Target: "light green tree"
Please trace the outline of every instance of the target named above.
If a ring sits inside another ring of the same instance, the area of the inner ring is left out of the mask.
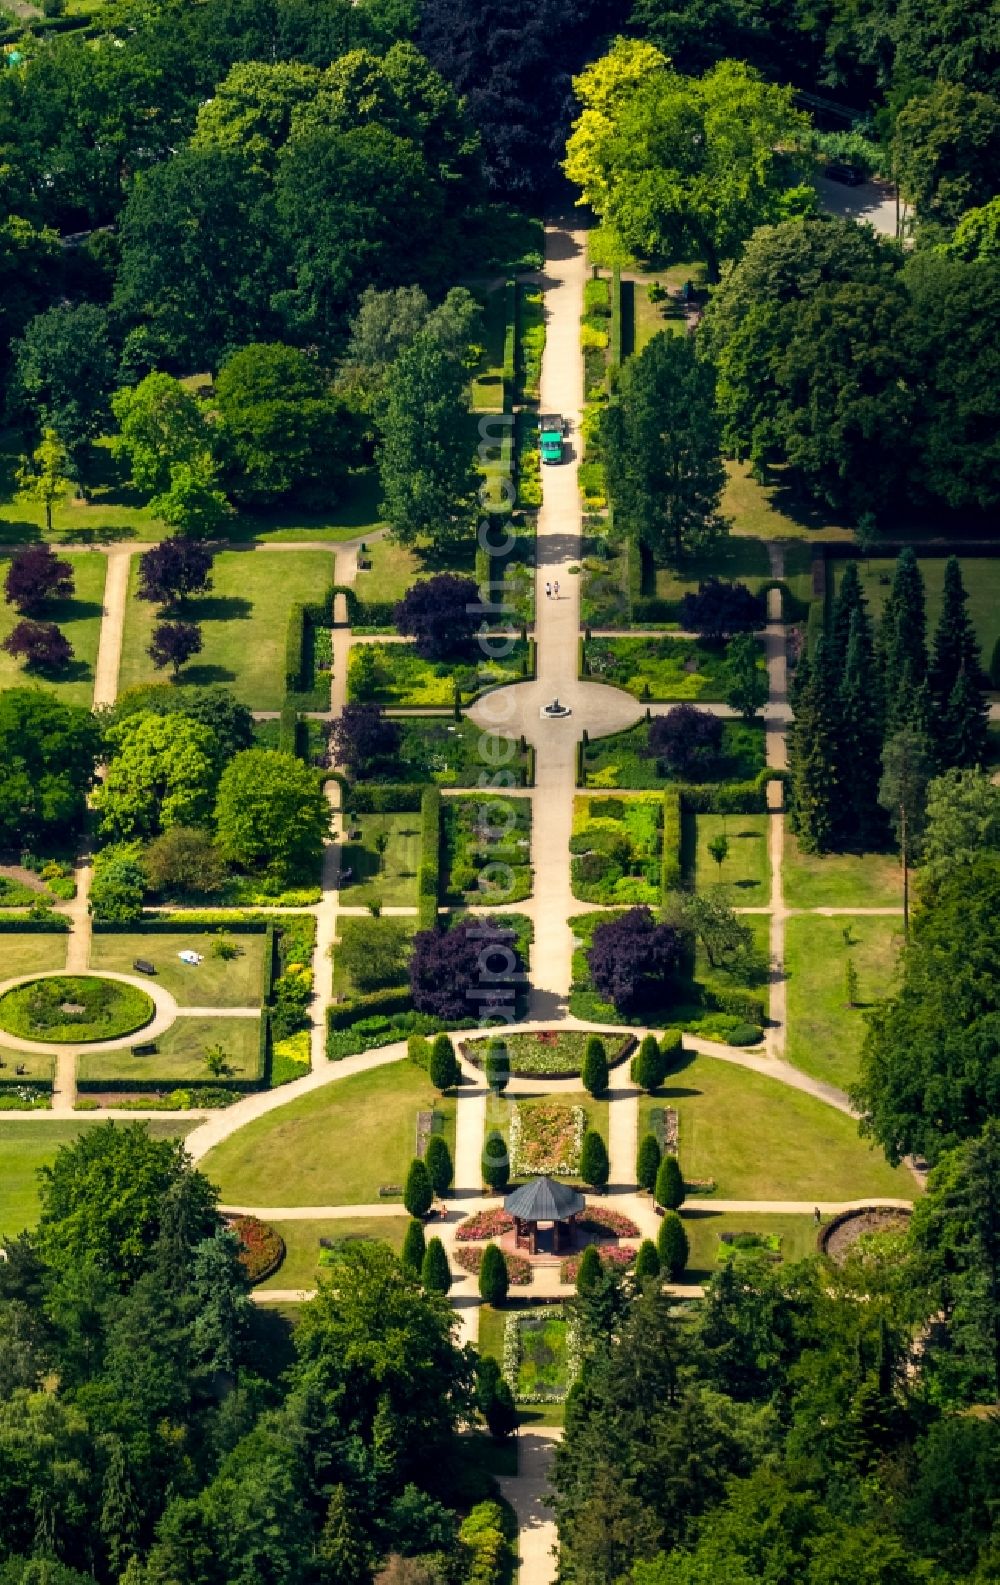
[[[108,741],[112,751],[103,783],[94,796],[102,833],[116,840],[153,837],[172,826],[198,826],[206,821],[211,812],[216,775],[213,759],[211,730],[181,715],[163,716],[141,711],[109,729]]]
[[[111,441],[114,454],[128,461],[133,482],[138,489],[162,496],[171,490],[171,469],[182,464],[193,465],[212,454],[212,435],[205,413],[196,398],[173,375],[157,372],[149,375],[135,387],[122,388],[113,395],[111,404],[120,432]]]
[[[65,499],[76,486],[72,476],[69,452],[53,428],[45,428],[39,445],[29,456],[22,458],[16,473],[16,480],[19,498],[42,506],[45,514],[46,530],[52,531],[54,506]]]

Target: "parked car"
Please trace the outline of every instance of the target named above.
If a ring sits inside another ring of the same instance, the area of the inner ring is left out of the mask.
[[[864,184],[866,180],[865,174],[859,167],[843,162],[834,162],[827,165],[823,172],[827,179],[852,187],[856,187]]]

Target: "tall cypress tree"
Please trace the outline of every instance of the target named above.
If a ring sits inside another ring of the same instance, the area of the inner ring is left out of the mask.
[[[849,640],[855,615],[859,616],[868,630],[869,640],[871,636],[866,602],[856,561],[851,560],[846,563],[834,603],[830,633],[830,641],[834,659],[838,667],[842,669],[846,664]]]
[[[969,768],[981,765],[986,755],[989,709],[981,688],[966,669],[958,677],[942,717],[938,717],[937,748],[939,762],[943,768],[958,767]]]
[[[923,581],[913,548],[907,547],[898,556],[891,592],[886,601],[880,626],[879,645],[887,730],[897,730],[907,721],[912,703],[912,694],[923,682],[927,672],[925,595]]]
[[[836,833],[836,811],[839,798],[838,779],[838,758],[840,743],[838,690],[827,639],[819,640],[813,662],[804,657],[799,666],[799,685],[796,691],[795,718],[789,744],[792,798],[792,822],[804,849],[811,852],[824,852],[834,845]]]
[[[988,706],[984,691],[980,649],[968,611],[968,599],[957,558],[951,557],[946,564],[941,614],[935,632],[928,680],[932,710],[930,717],[937,760],[941,767],[977,765],[981,762],[985,752],[988,715]]]
[[[840,689],[840,717],[838,779],[841,794],[838,825],[838,838],[841,845],[865,851],[878,844],[884,829],[884,820],[878,800],[882,744],[881,724],[875,702],[876,697],[874,658],[870,632],[863,610],[855,607],[851,617],[849,637]]]

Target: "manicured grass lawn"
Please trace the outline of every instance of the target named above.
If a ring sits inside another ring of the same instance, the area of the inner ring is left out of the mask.
[[[733,906],[767,906],[770,900],[769,821],[766,815],[727,815],[697,814],[683,816],[683,837],[685,868],[698,891],[710,891],[720,884],[731,889]],[[728,839],[729,851],[720,867],[709,851],[708,843],[721,835]]]
[[[99,642],[107,564],[101,552],[84,552],[65,557],[72,565],[75,584],[74,594],[70,599],[50,602],[38,619],[56,623],[73,647],[74,657],[64,672],[52,675],[25,671],[23,664],[0,650],[0,689],[18,686],[42,686],[55,690],[65,702],[89,707],[93,698],[94,670]],[[15,609],[0,597],[0,643],[4,640],[22,618]],[[0,559],[0,585],[6,576],[8,558]]]
[[[483,354],[473,373],[471,391],[471,405],[474,411],[501,411],[503,402],[502,377],[506,323],[505,306],[505,287],[501,284],[494,287],[484,295],[483,321]]]
[[[517,681],[527,676],[528,644],[516,639],[508,659],[499,661],[473,656],[468,664],[422,659],[409,644],[389,644],[381,642],[353,646],[350,654],[348,678],[348,696],[350,700],[373,700],[391,708],[447,708],[453,704],[457,682],[464,703],[469,703],[486,689],[499,683]]]
[[[684,564],[682,571],[660,566],[656,571],[656,596],[662,599],[680,600],[685,593],[697,591],[699,582],[710,577],[743,582],[753,589],[769,581],[772,576],[767,547],[762,540],[729,536],[723,540],[711,551],[693,558]]]
[[[202,1018],[181,1016],[163,1035],[156,1038],[157,1051],[147,1056],[133,1056],[129,1046],[113,1051],[84,1053],[78,1059],[78,1079],[96,1082],[140,1081],[163,1083],[165,1088],[195,1079],[207,1083],[213,1080],[203,1058],[207,1048],[218,1045],[223,1048],[239,1079],[252,1079],[259,1076],[259,1018]]]
[[[584,674],[623,688],[637,698],[654,700],[721,700],[725,693],[726,648],[694,641],[666,638],[594,639],[584,645]],[[758,669],[764,673],[763,645],[759,645]]]
[[[300,1220],[278,1221],[273,1223],[286,1245],[286,1258],[274,1276],[258,1286],[259,1291],[290,1289],[314,1289],[320,1272],[319,1259],[323,1252],[319,1243],[320,1238],[339,1239],[354,1238],[379,1239],[389,1243],[397,1254],[401,1251],[409,1219],[404,1214],[387,1218],[361,1217],[348,1220]],[[428,1239],[432,1234],[433,1223],[429,1223]]]
[[[150,979],[171,993],[182,1006],[257,1008],[261,1003],[265,935],[230,933],[220,926],[219,935],[236,943],[241,955],[228,962],[212,955],[213,935],[201,932],[106,934],[94,933],[91,946],[91,968],[133,973],[133,961],[138,958],[153,963],[158,971]],[[196,966],[183,963],[178,955],[184,949],[203,955],[203,962]]]
[[[53,1054],[18,1050],[0,1047],[0,1079],[6,1084],[18,1078],[29,1080],[51,1080],[54,1074],[55,1058]],[[18,1068],[24,1068],[23,1074],[16,1073]]]
[[[649,723],[644,720],[624,731],[591,741],[585,752],[586,786],[594,788],[646,789],[662,787],[679,778],[665,777],[658,774],[658,762],[647,753]],[[763,726],[726,719],[723,728],[722,752],[713,775],[707,779],[710,783],[750,780],[764,768],[766,756]]]
[[[634,307],[633,346],[634,353],[638,355],[655,335],[663,331],[682,336],[686,330],[685,314],[680,300],[672,297],[658,302],[651,302],[647,290],[648,281],[634,283],[633,298]]]
[[[659,1098],[641,1098],[639,1136],[647,1131],[646,1119],[652,1106],[668,1104],[679,1111],[679,1156],[685,1175],[691,1179],[715,1179],[719,1198],[763,1200],[857,1199],[869,1194],[913,1198],[918,1189],[906,1169],[891,1169],[880,1152],[858,1137],[856,1121],[812,1097],[737,1065],[704,1056],[692,1056],[670,1077]]]
[[[401,733],[401,746],[397,773],[390,779],[406,781],[431,781],[445,787],[477,787],[485,771],[499,763],[517,777],[527,763],[526,758],[515,745],[508,759],[506,746],[513,741],[502,734],[487,733],[467,720],[403,718],[399,722]]]
[[[256,1205],[309,1205],[375,1203],[381,1184],[402,1184],[415,1149],[417,1112],[428,1108],[445,1115],[445,1136],[454,1155],[454,1099],[440,1097],[424,1073],[404,1060],[329,1084],[247,1125],[208,1154],[202,1169],[220,1188],[224,1203]]]
[[[853,530],[812,503],[797,500],[781,481],[780,469],[771,470],[775,482],[762,485],[752,478],[749,463],[730,461],[725,464],[729,480],[723,492],[721,511],[730,519],[737,534],[755,535],[763,539],[853,539]]]
[[[782,874],[783,895],[786,906],[798,908],[834,907],[902,907],[901,874],[898,856],[887,853],[814,855],[803,853],[796,837],[786,822]]]
[[[38,1212],[37,1169],[52,1162],[59,1147],[76,1139],[85,1129],[99,1125],[46,1119],[14,1122],[0,1120],[0,1237],[12,1236],[35,1223]],[[197,1119],[177,1121],[163,1119],[144,1124],[154,1138],[182,1138],[197,1125]]]
[[[692,1282],[703,1281],[718,1272],[723,1263],[718,1260],[720,1234],[746,1232],[779,1236],[781,1240],[780,1254],[782,1262],[788,1263],[803,1259],[816,1253],[818,1228],[813,1216],[747,1213],[722,1213],[699,1209],[697,1200],[690,1200],[683,1209],[684,1228],[690,1243],[689,1261],[682,1280]]]
[[[985,556],[978,558],[961,557],[959,561],[963,582],[969,598],[968,608],[982,651],[983,664],[988,666],[994,644],[1000,636],[1000,557]],[[877,622],[890,589],[895,560],[874,558],[857,562],[862,586],[869,603],[869,610]],[[940,614],[946,557],[919,556],[918,560],[925,587],[928,637],[932,638]],[[846,562],[833,563],[835,587],[839,586]]]
[[[26,974],[64,969],[69,936],[65,933],[18,932],[0,934],[0,977],[4,980]]]
[[[896,965],[902,945],[902,919],[862,916],[853,918],[793,917],[786,922],[785,967],[787,978],[787,1058],[806,1072],[844,1088],[856,1080],[860,1052],[866,1030],[864,1009],[894,990]],[[859,979],[858,1007],[847,1006],[846,969],[848,960],[853,962]],[[846,944],[843,931],[850,930],[851,945]]]
[[[352,869],[352,877],[342,888],[342,900],[348,907],[365,906],[376,900],[387,906],[415,907],[417,902],[417,874],[420,862],[420,813],[415,811],[397,814],[365,814],[354,817],[352,827],[361,831],[361,840],[345,843],[342,852],[342,867]],[[388,845],[381,859],[375,844],[379,836],[388,836]]]
[[[333,581],[333,557],[319,550],[299,552],[221,552],[214,561],[212,593],[186,602],[177,613],[182,619],[202,623],[204,649],[181,673],[180,686],[225,683],[245,703],[255,710],[280,709],[284,699],[285,648],[289,609],[294,602],[319,600]],[[129,596],[119,677],[119,691],[139,683],[167,680],[166,673],[157,673],[145,651],[159,615],[154,605],[135,599],[139,558],[133,558],[129,582]]]
[[[363,569],[359,566],[354,586],[359,599],[378,601],[401,600],[413,583],[431,574],[423,568],[420,557],[413,547],[399,544],[387,536],[367,546],[362,558],[371,562],[371,567]]]

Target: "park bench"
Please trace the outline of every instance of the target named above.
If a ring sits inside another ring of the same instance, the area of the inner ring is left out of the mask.
[[[378,1195],[380,1199],[394,1198],[402,1195],[402,1185],[384,1184],[379,1186]]]
[[[157,972],[155,965],[147,959],[141,958],[136,958],[133,962],[132,966],[135,971],[141,973],[148,975],[155,975]]]
[[[156,1041],[152,1041],[134,1045],[130,1048],[132,1057],[141,1057],[156,1054],[158,1047]]]

